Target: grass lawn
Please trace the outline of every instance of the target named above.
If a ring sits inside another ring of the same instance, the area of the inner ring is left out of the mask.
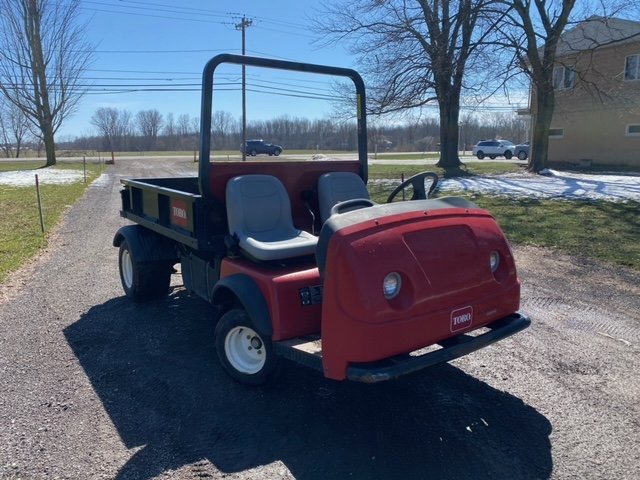
[[[35,186],[25,187],[17,187],[0,185],[0,210],[2,214],[0,218],[0,283],[5,280],[9,272],[15,270],[36,254],[38,250],[47,244],[47,236],[42,234],[40,224]],[[89,183],[99,175],[102,169],[99,165],[87,165],[87,185],[82,181],[66,185],[41,185],[41,195],[46,233],[50,231],[60,220],[64,212],[83,195]],[[10,170],[31,170],[42,166],[42,163],[27,164],[21,163],[13,166]],[[62,169],[78,169],[78,165],[69,165],[61,164],[54,167]],[[5,162],[1,162],[0,166],[5,167]],[[10,169],[1,168],[5,171]]]
[[[28,161],[18,162],[1,160],[0,163],[0,172],[12,171],[21,170],[34,170],[43,167],[44,162],[38,161]]]
[[[523,168],[520,164],[505,162],[476,162],[467,164],[461,169],[446,170],[432,165],[378,165],[380,164],[369,165],[369,179],[386,178],[400,178],[402,174],[407,178],[423,171],[431,171],[436,173],[442,177],[448,178],[466,176],[513,173],[522,172]]]
[[[439,158],[440,154],[436,152],[414,153],[403,154],[401,153],[378,153],[376,157],[375,153],[369,152],[369,158],[371,159],[375,158],[381,160],[411,160],[430,159],[434,159]]]
[[[640,271],[640,202],[619,203],[602,201],[548,200],[524,199],[514,200],[482,195],[470,199],[492,213],[511,242],[518,244],[552,247],[573,255],[602,260],[618,265],[626,266]]]

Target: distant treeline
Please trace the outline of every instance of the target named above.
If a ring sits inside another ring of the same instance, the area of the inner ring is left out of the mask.
[[[58,149],[112,151],[156,151],[197,150],[199,143],[199,119],[181,115],[175,119],[172,113],[165,117],[155,110],[140,111],[133,117],[127,110],[103,109],[98,110],[90,121],[97,131],[96,135],[79,137],[71,141],[58,142]],[[249,121],[247,125],[247,139],[263,139],[283,146],[285,150],[303,149],[314,150],[357,150],[355,122],[328,119],[316,120],[284,116],[269,120]],[[437,119],[430,118],[385,124],[370,117],[368,121],[369,151],[438,151],[439,127]],[[516,143],[527,140],[528,118],[519,117],[515,114],[493,113],[484,115],[466,115],[460,123],[459,149],[470,150],[477,141],[494,138],[510,139]],[[242,136],[240,120],[225,112],[215,112],[212,121],[212,150],[239,150]]]

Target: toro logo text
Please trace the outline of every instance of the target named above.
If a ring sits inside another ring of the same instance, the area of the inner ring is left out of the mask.
[[[184,228],[188,228],[189,224],[188,211],[188,206],[186,201],[179,199],[174,198],[171,202],[171,223]]]
[[[458,331],[466,329],[472,325],[473,319],[473,308],[470,306],[468,306],[463,308],[455,310],[451,312],[450,323],[450,329],[452,333]]]

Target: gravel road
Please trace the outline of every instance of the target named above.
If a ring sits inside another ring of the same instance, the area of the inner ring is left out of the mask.
[[[523,286],[523,307],[535,323],[525,332],[459,360],[392,382],[376,385],[333,382],[294,364],[286,365],[277,381],[258,389],[237,385],[224,374],[215,357],[211,312],[206,304],[186,294],[176,279],[174,291],[167,300],[138,306],[124,299],[117,272],[117,250],[111,246],[113,234],[125,221],[118,217],[120,177],[181,175],[193,168],[189,161],[119,160],[69,212],[52,239],[50,248],[0,287],[0,479],[147,479],[154,478],[313,479],[514,478],[640,479],[640,274],[535,248],[515,248]]]

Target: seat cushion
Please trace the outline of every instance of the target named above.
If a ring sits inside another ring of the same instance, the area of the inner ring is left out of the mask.
[[[317,241],[316,237],[295,227],[292,222],[291,207],[287,192],[281,182],[275,177],[267,175],[245,175],[232,178],[228,183],[226,189],[227,214],[230,234],[237,237],[240,249],[258,260],[275,260],[314,254]]]
[[[293,232],[295,236],[267,241],[257,239],[250,236],[244,237],[240,243],[240,247],[248,254],[256,259],[266,261],[283,259],[315,254],[315,251],[318,238],[309,233],[298,229]]]

